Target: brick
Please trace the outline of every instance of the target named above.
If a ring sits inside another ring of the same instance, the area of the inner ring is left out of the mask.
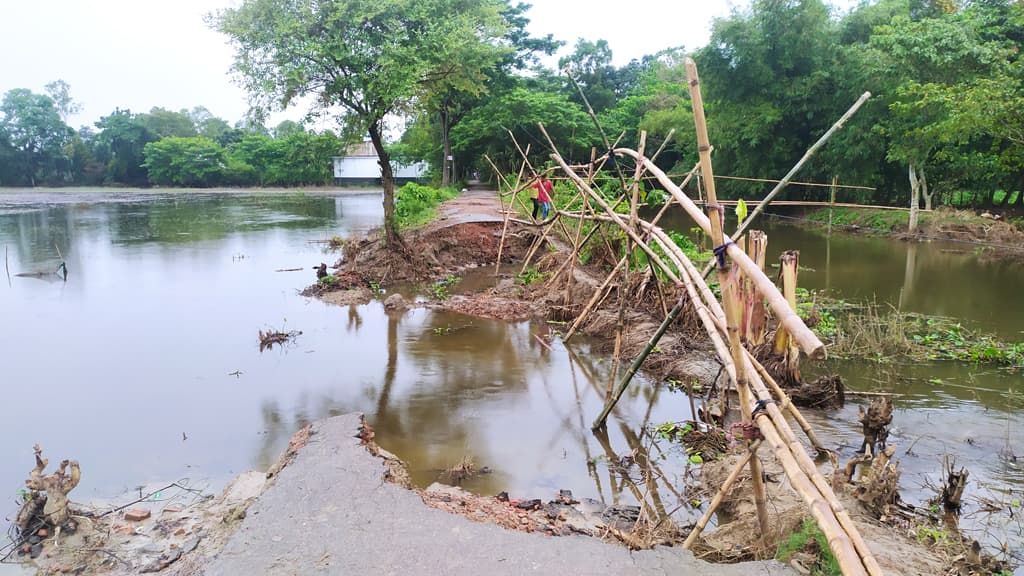
[[[136,522],[141,521],[147,519],[151,516],[151,512],[146,509],[130,509],[124,512],[124,519],[130,521]]]

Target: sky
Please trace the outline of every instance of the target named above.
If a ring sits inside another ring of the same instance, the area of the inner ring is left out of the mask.
[[[91,124],[117,107],[143,113],[157,106],[173,110],[202,106],[232,124],[243,117],[248,107],[246,93],[232,81],[230,68],[234,54],[225,37],[205,26],[204,14],[239,4],[240,0],[0,0],[0,94],[17,87],[43,93],[45,84],[61,78],[70,85],[71,97],[83,106],[81,112],[68,120],[72,128]],[[578,38],[608,40],[616,66],[674,45],[697,49],[708,41],[712,18],[727,16],[737,2],[730,0],[641,0],[635,4],[602,0],[533,0],[528,16],[532,35],[552,34],[567,43],[561,54],[569,53]],[[304,109],[272,115],[270,125],[284,118],[300,119]]]

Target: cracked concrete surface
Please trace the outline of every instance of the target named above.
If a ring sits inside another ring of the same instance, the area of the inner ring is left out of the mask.
[[[223,549],[203,570],[207,576],[228,575],[370,574],[379,575],[512,575],[532,573],[561,574],[768,576],[792,575],[796,573],[774,561],[715,566],[698,560],[680,548],[665,548],[636,552],[589,537],[554,537],[505,530],[495,525],[478,523],[426,506],[416,493],[383,480],[384,462],[366,451],[356,436],[363,420],[360,414],[346,414],[314,423],[308,444],[299,450],[295,459],[249,509],[246,517]]]

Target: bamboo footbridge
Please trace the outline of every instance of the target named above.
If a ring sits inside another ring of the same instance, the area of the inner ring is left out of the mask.
[[[761,534],[769,533],[766,494],[758,451],[762,446],[770,449],[826,537],[844,576],[881,575],[882,571],[848,513],[788,423],[787,416],[795,420],[817,451],[825,452],[810,426],[777,382],[745,346],[741,332],[745,320],[744,293],[769,308],[777,323],[776,337],[784,339],[784,346],[794,359],[801,351],[811,358],[825,358],[825,346],[794,311],[795,295],[782,293],[764,273],[765,234],[753,230],[748,236],[745,229],[789,182],[802,166],[856,111],[871,95],[866,92],[805,154],[767,196],[757,203],[751,214],[731,236],[724,233],[724,202],[717,201],[711,154],[696,66],[690,58],[686,64],[700,159],[679,185],[653,163],[661,149],[649,157],[645,154],[646,132],[641,132],[637,150],[616,146],[609,141],[588,102],[587,107],[609,153],[599,157],[592,151],[589,165],[570,166],[562,157],[542,124],[538,124],[547,140],[555,166],[544,173],[570,179],[575,188],[573,199],[564,206],[582,206],[576,210],[555,210],[552,218],[540,224],[523,266],[524,271],[547,238],[557,231],[572,244],[572,252],[547,281],[550,288],[564,276],[567,290],[582,249],[603,226],[626,234],[624,255],[573,322],[563,339],[569,341],[618,276],[621,286],[629,286],[630,258],[643,252],[656,278],[667,278],[666,294],[675,293],[679,298],[638,358],[623,372],[613,363],[612,375],[621,375],[593,427],[603,428],[608,415],[648,355],[686,304],[695,312],[738,396],[743,425],[756,432],[746,443],[747,450],[683,545],[690,549],[742,471],[749,468]],[[698,269],[657,223],[671,206],[682,208],[713,241],[715,257],[704,271]],[[511,223],[533,224],[513,217],[515,203],[527,208],[519,192],[533,183],[528,153],[516,143],[523,160],[513,183],[487,158],[499,179],[502,199],[509,197],[499,248],[499,264]],[[652,177],[670,198],[654,218],[647,222],[638,215],[641,182]],[[594,175],[603,169],[616,172],[622,190],[612,201],[594,185]],[[706,214],[682,190],[698,172],[705,184]],[[618,361],[623,332],[624,297],[620,289],[614,363]],[[723,299],[717,299],[704,278],[716,267]],[[631,178],[622,172],[632,167]],[[750,254],[744,250],[749,236]],[[592,227],[585,234],[584,223]]]

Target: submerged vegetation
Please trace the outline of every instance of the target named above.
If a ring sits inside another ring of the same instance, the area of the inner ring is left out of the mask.
[[[1014,369],[1024,368],[1024,342],[1004,342],[992,335],[969,328],[956,319],[909,312],[875,302],[855,304],[798,288],[798,312],[819,337],[829,342],[830,353],[840,357],[861,358],[885,363],[895,356],[917,361],[942,360],[993,364]]]

